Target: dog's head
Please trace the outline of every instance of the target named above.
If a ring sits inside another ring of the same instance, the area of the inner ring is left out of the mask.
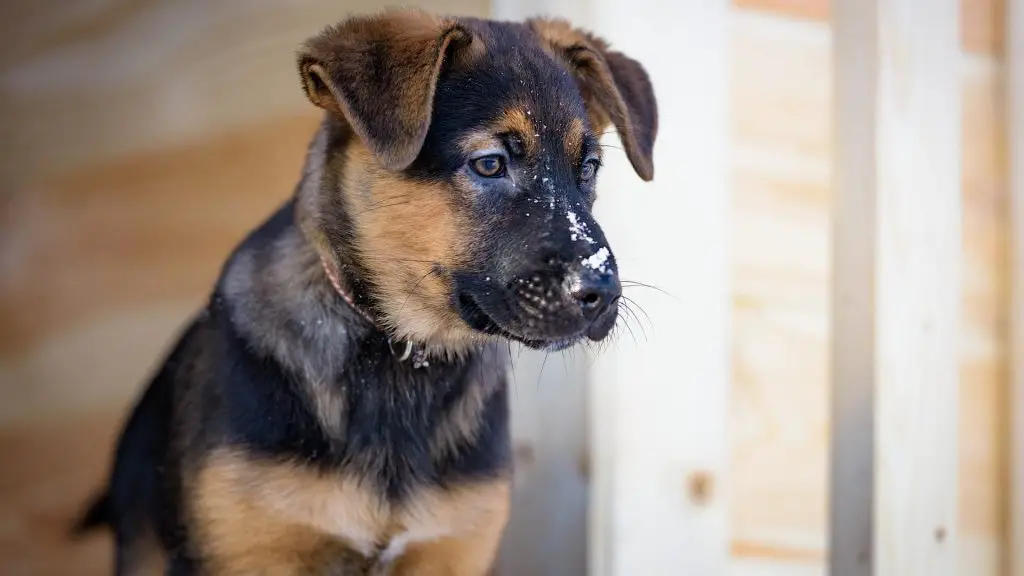
[[[604,42],[561,21],[536,19],[521,23],[437,18],[420,12],[396,11],[344,21],[308,41],[298,57],[305,92],[313,103],[329,112],[318,161],[300,198],[303,225],[320,249],[359,271],[375,311],[396,336],[455,351],[488,335],[510,338],[538,348],[561,348],[584,338],[602,340],[615,324],[621,290],[614,254],[592,213],[602,153],[598,136],[613,125],[637,174],[646,181],[653,177],[652,150],[657,128],[656,101],[647,75],[639,63],[609,48]]]

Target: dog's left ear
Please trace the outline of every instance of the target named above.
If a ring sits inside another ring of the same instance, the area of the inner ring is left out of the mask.
[[[425,12],[410,10],[392,10],[371,16],[355,17],[329,28],[307,41],[298,56],[298,65],[305,93],[312,103],[330,112],[347,123],[386,168],[397,171],[408,167],[418,155],[429,128],[437,80],[444,64],[462,61],[482,46],[469,30],[453,20],[437,18]]]
[[[556,19],[534,18],[526,22],[555,55],[564,59],[574,71],[594,129],[601,132],[611,123],[615,126],[628,157],[637,174],[645,181],[653,180],[653,146],[656,138],[658,125],[657,104],[648,74],[638,62],[619,52],[611,50],[605,41],[587,32],[574,28],[565,21]]]

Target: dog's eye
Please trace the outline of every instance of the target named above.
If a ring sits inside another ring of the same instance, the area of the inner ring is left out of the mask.
[[[589,159],[583,165],[579,177],[582,182],[588,181],[594,178],[600,165],[600,161],[593,159]]]
[[[479,175],[490,178],[495,178],[503,176],[506,168],[505,163],[505,159],[501,156],[495,155],[491,155],[474,159],[471,163],[473,170]]]

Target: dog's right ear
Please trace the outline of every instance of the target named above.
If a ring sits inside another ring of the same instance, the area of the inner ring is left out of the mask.
[[[446,62],[462,60],[483,47],[470,31],[455,21],[439,19],[420,11],[389,11],[373,16],[353,18],[329,28],[306,42],[298,57],[298,64],[304,90],[311,102],[345,120],[385,167],[391,170],[403,170],[415,160],[423,144],[429,127],[438,76]]]

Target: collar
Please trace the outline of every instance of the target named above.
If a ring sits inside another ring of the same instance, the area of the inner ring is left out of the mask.
[[[354,299],[343,287],[340,274],[321,253],[320,260],[323,268],[330,282],[337,293],[347,305],[368,322],[376,327],[377,323],[368,311],[357,305]],[[399,342],[401,346],[396,349],[396,342],[389,336],[387,340],[389,349],[398,362],[404,362],[411,359],[413,367],[418,369],[429,366],[425,350],[421,347],[416,347],[410,339]]]

